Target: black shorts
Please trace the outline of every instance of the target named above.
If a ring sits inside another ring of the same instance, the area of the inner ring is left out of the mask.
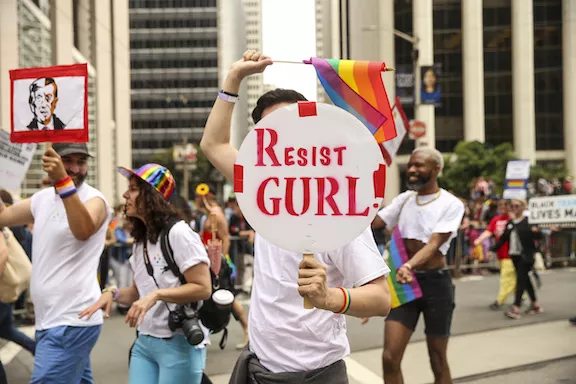
[[[413,301],[396,308],[392,309],[386,319],[386,321],[398,321],[414,332],[421,312],[423,313],[425,326],[425,335],[432,336],[445,337],[450,336],[450,332],[453,313],[455,306],[455,288],[448,270],[430,270],[428,271],[416,271],[416,276],[423,294],[422,298]]]

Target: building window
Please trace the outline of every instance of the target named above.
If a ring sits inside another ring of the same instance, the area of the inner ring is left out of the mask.
[[[434,62],[442,65],[441,83],[442,87],[441,105],[435,109],[436,148],[442,152],[452,152],[457,143],[463,139],[463,98],[461,86],[462,82],[462,55],[461,2],[447,4],[447,2],[435,0],[433,4],[434,48]]]
[[[147,89],[180,88],[214,88],[218,87],[218,81],[216,73],[212,79],[206,76],[208,78],[196,79],[173,79],[151,80],[131,80],[132,89]]]
[[[564,149],[563,124],[563,102],[562,29],[562,0],[534,0],[534,68],[535,102],[536,150],[560,150]]]
[[[130,0],[129,4],[130,8],[182,8],[205,7],[216,7],[216,0]]]
[[[216,27],[216,18],[204,19],[193,19],[158,20],[156,19],[130,20],[130,28],[134,29],[167,28],[201,28]]]
[[[483,11],[483,29],[484,59],[485,117],[485,142],[494,146],[507,142],[513,142],[512,81],[511,25],[511,0],[506,0],[498,2],[486,2]]]

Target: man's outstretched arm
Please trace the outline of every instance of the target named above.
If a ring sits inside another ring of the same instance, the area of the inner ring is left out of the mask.
[[[237,156],[237,151],[230,143],[230,136],[231,120],[234,107],[234,103],[217,98],[208,118],[202,139],[200,145],[203,152],[214,167],[226,177],[229,181],[233,182],[234,172],[234,166]],[[266,67],[272,63],[270,58],[252,50],[249,50],[244,53],[243,58],[232,65],[228,74],[222,86],[222,91],[232,94],[238,94],[242,80],[246,77],[253,74],[263,72]]]

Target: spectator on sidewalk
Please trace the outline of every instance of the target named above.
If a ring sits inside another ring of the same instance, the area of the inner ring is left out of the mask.
[[[537,249],[534,241],[541,238],[541,234],[537,227],[531,227],[528,223],[528,218],[522,214],[526,207],[525,200],[513,199],[511,203],[511,210],[512,218],[507,224],[504,232],[498,241],[491,249],[496,251],[503,247],[507,241],[509,244],[509,254],[515,268],[517,277],[516,284],[516,291],[514,304],[511,311],[505,313],[510,319],[521,319],[520,309],[524,292],[527,291],[531,301],[531,306],[527,309],[526,314],[534,314],[541,313],[543,310],[537,301],[535,290],[530,279],[529,274],[533,268]]]
[[[42,159],[44,168],[55,187],[43,189],[27,199],[19,201],[8,208],[0,201],[0,225],[5,226],[34,223],[33,264],[30,289],[36,317],[36,345],[34,367],[31,383],[93,383],[90,354],[100,334],[103,320],[100,310],[89,320],[78,319],[78,314],[87,304],[98,299],[100,292],[97,279],[98,263],[104,247],[107,226],[111,211],[102,193],[83,181],[87,178],[89,153],[85,143],[56,143],[47,149]]]
[[[516,271],[513,263],[509,255],[509,246],[508,242],[504,242],[497,252],[497,256],[499,261],[500,271],[499,292],[496,300],[488,307],[493,310],[501,310],[508,296],[514,293],[516,288]],[[501,199],[498,204],[499,215],[494,217],[490,222],[487,228],[474,242],[475,246],[481,244],[487,239],[493,237],[497,243],[503,234],[510,219],[509,210],[510,206],[508,200]]]

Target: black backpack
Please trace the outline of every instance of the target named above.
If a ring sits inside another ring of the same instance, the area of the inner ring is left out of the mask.
[[[213,334],[223,331],[223,335],[219,344],[221,349],[224,349],[227,341],[227,326],[229,323],[232,312],[232,306],[225,308],[217,307],[211,296],[210,298],[204,301],[198,312],[199,317],[205,327],[209,329],[210,333]],[[170,221],[160,234],[159,239],[162,253],[171,272],[180,280],[181,284],[186,284],[187,282],[177,266],[173,256],[173,250],[170,244],[168,235],[170,230],[178,221]],[[226,289],[234,293],[234,286],[231,277],[232,271],[223,256],[220,273],[217,276],[210,270],[212,285],[212,293],[219,289]]]

